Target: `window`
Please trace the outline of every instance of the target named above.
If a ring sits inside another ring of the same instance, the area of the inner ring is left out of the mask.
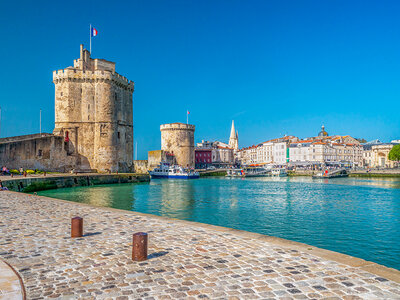
[[[120,139],[120,132],[118,132],[117,135],[118,135],[118,139]]]
[[[38,156],[40,156],[41,158],[42,154],[42,150],[40,148],[38,151]]]

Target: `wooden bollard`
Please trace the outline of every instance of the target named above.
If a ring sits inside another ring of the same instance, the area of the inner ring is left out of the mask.
[[[73,238],[78,237],[82,237],[83,233],[83,219],[80,217],[75,217],[71,219],[71,237]]]
[[[137,261],[143,261],[147,259],[148,241],[148,237],[147,233],[142,232],[138,232],[138,233],[133,234],[133,241],[132,256],[132,260]]]
[[[27,173],[28,172],[24,171],[23,176],[26,177],[27,177]]]
[[[46,171],[44,171],[43,174],[43,176],[46,176]]]

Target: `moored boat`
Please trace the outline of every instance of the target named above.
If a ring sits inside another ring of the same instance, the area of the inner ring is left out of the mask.
[[[323,171],[312,176],[314,178],[333,178],[348,177],[349,175],[348,171],[345,169],[338,169],[340,170],[335,170],[331,171],[327,170]]]
[[[228,168],[226,177],[260,177],[271,176],[270,170],[266,169],[262,167],[246,167],[248,168],[234,169],[229,169]]]
[[[271,171],[272,176],[277,177],[283,177],[288,176],[286,169],[282,168],[273,168]]]
[[[157,178],[162,178],[183,179],[196,179],[200,177],[199,173],[194,171],[195,170],[187,169],[177,165],[169,165],[171,164],[165,162],[161,162],[161,164],[156,168],[152,171],[149,172],[150,175],[152,179]]]

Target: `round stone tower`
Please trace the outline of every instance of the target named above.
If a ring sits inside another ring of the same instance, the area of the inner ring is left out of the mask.
[[[195,126],[193,125],[181,123],[172,123],[170,124],[164,124],[160,126],[161,134],[161,149],[169,152],[174,154],[178,164],[184,167],[195,167],[194,142],[194,136]]]

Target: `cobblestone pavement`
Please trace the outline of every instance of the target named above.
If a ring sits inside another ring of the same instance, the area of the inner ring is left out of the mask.
[[[19,273],[23,279],[28,299],[68,298],[103,299],[175,299],[179,298],[192,299],[204,298],[219,299],[256,299],[260,298],[299,299],[400,299],[400,284],[359,268],[319,257],[292,247],[290,243],[286,246],[260,239],[254,234],[244,235],[230,229],[222,230],[212,226],[117,210],[90,206],[43,197],[0,191],[0,257],[12,265]],[[147,232],[149,236],[149,259],[144,262],[131,261],[132,234],[140,231]],[[84,218],[84,238],[70,239],[70,218],[78,215]]]

